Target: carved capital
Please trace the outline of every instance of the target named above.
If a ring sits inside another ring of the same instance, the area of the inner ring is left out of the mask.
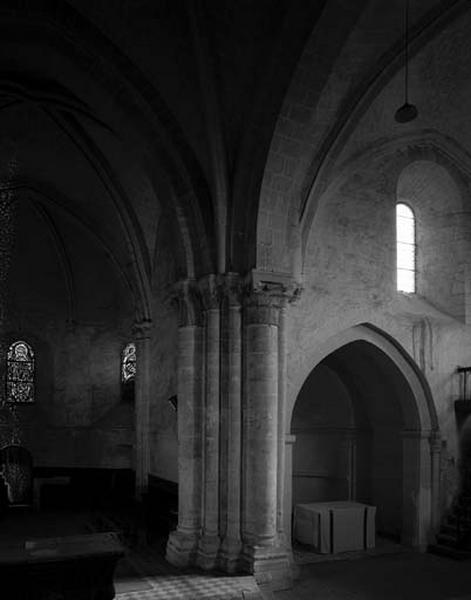
[[[201,297],[202,305],[203,309],[206,310],[216,309],[220,308],[223,288],[223,282],[220,276],[213,274],[211,274],[204,277],[198,281],[198,285]]]
[[[200,290],[195,280],[188,279],[178,282],[175,288],[175,294],[173,298],[173,304],[176,306],[178,313],[179,326],[182,327],[194,325],[201,326],[203,322],[203,303]]]
[[[232,307],[239,307],[241,306],[244,289],[243,281],[238,273],[230,272],[225,275],[224,279],[223,288],[224,298],[227,306]]]
[[[434,430],[430,434],[429,440],[431,453],[433,454],[436,453],[440,453],[442,448],[442,439],[441,435],[439,431]]]
[[[247,324],[262,323],[278,325],[280,312],[289,302],[292,302],[298,298],[301,292],[300,286],[295,282],[291,276],[285,274],[264,272],[253,270],[246,280],[245,291],[244,305]]]
[[[275,290],[252,290],[248,289],[244,301],[244,308],[245,324],[250,325],[255,324],[278,325],[280,309],[285,305],[285,298]]]
[[[284,297],[286,303],[291,303],[295,301],[300,297],[302,290],[302,286],[290,274],[275,272],[267,272],[253,269],[247,278],[247,282],[250,288],[257,291],[271,292]]]
[[[133,326],[133,335],[136,340],[149,339],[152,327],[152,320],[148,319],[144,319],[135,322]]]

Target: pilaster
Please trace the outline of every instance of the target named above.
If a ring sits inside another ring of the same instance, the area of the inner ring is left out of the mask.
[[[201,529],[203,464],[202,416],[203,384],[203,314],[201,296],[198,288],[193,280],[185,280],[177,286],[175,298],[179,315],[177,379],[178,411],[178,460],[179,482],[178,521],[177,529],[170,534],[167,545],[166,556],[170,563],[177,566],[187,566],[195,562]]]
[[[136,496],[137,500],[142,500],[143,494],[147,491],[148,479],[148,475],[150,468],[149,423],[150,395],[150,343],[152,324],[151,320],[144,320],[135,323],[133,332],[136,346],[136,353],[137,361],[135,385],[135,458],[136,484]]]
[[[285,325],[284,308],[291,297],[291,278],[264,273],[254,272],[246,289],[243,311],[244,331],[244,370],[245,382],[243,408],[243,431],[242,534],[243,548],[242,563],[244,568],[255,574],[260,584],[272,589],[281,589],[291,584],[291,574],[289,553],[284,533],[284,504],[283,483],[285,479],[284,417]]]
[[[430,432],[425,432],[405,429],[402,433],[403,451],[403,534],[402,543],[425,551],[430,539],[431,532],[429,526],[431,519],[432,465],[430,447]]]
[[[432,476],[431,502],[432,500],[432,526],[435,533],[439,530],[441,517],[440,502],[441,461],[442,445],[442,438],[440,432],[436,430],[431,432],[429,439],[431,460]]]
[[[204,372],[203,435],[203,494],[202,535],[199,542],[197,564],[204,569],[211,569],[215,567],[220,544],[219,527],[219,518],[220,500],[219,496],[220,438],[220,349],[221,341],[220,337],[221,325],[221,286],[220,279],[214,275],[210,275],[199,281],[204,313],[204,355],[205,361]]]
[[[228,273],[224,280],[222,314],[223,319],[221,353],[222,351],[222,365],[221,424],[223,432],[221,443],[221,526],[222,541],[219,558],[219,567],[230,573],[237,571],[239,566],[242,547],[240,530],[241,524],[240,516],[241,506],[241,435],[242,413],[241,401],[242,385],[242,338],[241,315],[241,294],[242,290],[240,277],[235,273]]]

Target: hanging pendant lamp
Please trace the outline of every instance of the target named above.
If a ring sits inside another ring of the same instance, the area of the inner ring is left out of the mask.
[[[406,123],[415,119],[418,115],[418,110],[415,105],[408,103],[408,81],[409,75],[408,71],[409,63],[408,49],[409,9],[409,0],[406,0],[405,11],[405,17],[404,36],[405,40],[404,51],[404,69],[405,77],[404,82],[405,100],[403,105],[395,112],[395,120],[400,123]]]

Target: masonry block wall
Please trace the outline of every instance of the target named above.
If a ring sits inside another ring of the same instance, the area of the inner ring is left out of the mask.
[[[463,199],[449,171],[429,161],[411,159],[399,168],[393,155],[369,164],[357,164],[323,196],[318,208],[306,249],[304,268],[304,290],[300,300],[289,309],[288,356],[314,356],[314,349],[348,328],[363,323],[372,324],[399,343],[421,370],[430,388],[444,443],[443,467],[446,471],[442,492],[445,504],[450,502],[456,487],[456,465],[459,457],[454,404],[460,393],[456,366],[471,363],[471,347],[465,313],[464,271],[470,255],[466,241],[467,215],[462,213]],[[395,220],[395,203],[407,199],[416,213],[417,233],[417,293],[412,296],[396,291]],[[378,445],[371,456],[380,455],[393,468],[400,429],[400,424],[395,431],[386,432],[376,436]],[[288,363],[288,396],[301,402],[300,388],[309,372],[307,361],[304,365],[297,360]],[[384,463],[373,467],[379,477],[376,490],[370,496],[387,503],[388,489],[393,490],[384,477]],[[392,400],[387,391],[378,389],[374,404],[385,415]],[[384,522],[386,529],[395,530],[401,507],[392,507]],[[376,427],[384,427],[387,420],[379,415]],[[291,427],[295,427],[296,404]],[[400,480],[400,472],[391,479]]]
[[[120,359],[123,346],[129,340],[132,321],[132,306],[127,292],[102,249],[83,230],[68,239],[67,251],[73,266],[74,289],[67,288],[67,276],[51,232],[38,211],[28,200],[20,197],[17,221],[16,242],[9,309],[9,340],[24,339],[34,347],[36,361],[35,404],[17,407],[24,434],[24,443],[32,452],[36,466],[131,468],[133,463],[134,423],[132,403],[123,401],[121,393]],[[91,264],[95,265],[93,271],[86,266]]]
[[[150,473],[164,479],[178,483],[178,440],[177,436],[178,412],[168,400],[177,393],[177,378],[176,374],[178,327],[178,314],[174,300],[175,292],[175,281],[178,275],[175,258],[175,249],[172,238],[173,230],[167,218],[162,214],[158,226],[153,278],[153,323],[151,335],[151,371],[150,386],[151,390],[149,432]]]

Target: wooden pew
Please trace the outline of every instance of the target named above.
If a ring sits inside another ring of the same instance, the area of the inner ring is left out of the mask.
[[[6,600],[52,600],[58,598],[62,600],[112,600],[115,596],[113,578],[117,562],[124,554],[124,549],[115,532],[108,532],[52,538],[40,538],[28,540],[22,543],[0,543],[0,596]]]

